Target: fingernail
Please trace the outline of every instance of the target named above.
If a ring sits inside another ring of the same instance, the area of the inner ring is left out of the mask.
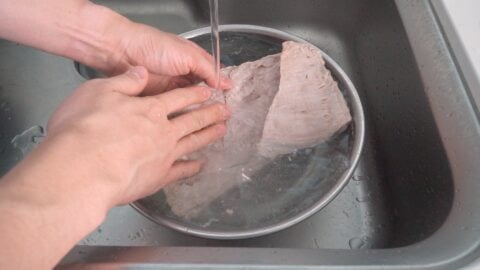
[[[230,117],[232,113],[231,112],[229,108],[225,105],[223,105],[223,112],[225,117]]]
[[[208,159],[205,157],[198,159],[199,163],[200,161],[200,166],[203,167],[208,163]]]
[[[137,66],[130,68],[127,72],[127,74],[135,76],[138,80],[143,80],[146,76],[146,69],[144,67],[138,66]]]
[[[212,90],[208,88],[204,87],[201,91],[202,91],[202,95],[205,100],[209,99],[212,94]]]
[[[231,89],[233,87],[233,83],[231,79],[225,78],[223,78],[222,81],[222,89]]]
[[[220,124],[216,126],[216,130],[221,134],[225,134],[227,130],[226,126],[224,124]]]

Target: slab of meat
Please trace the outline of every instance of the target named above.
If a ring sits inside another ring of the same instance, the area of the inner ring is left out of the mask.
[[[284,42],[281,57],[280,78],[279,89],[271,105],[265,122],[262,136],[259,145],[259,154],[263,156],[273,158],[279,155],[290,153],[295,150],[314,146],[326,140],[352,120],[351,116],[344,98],[330,72],[326,67],[321,53],[316,47],[306,44],[300,44],[293,42]]]
[[[280,73],[280,55],[271,55],[254,62],[248,62],[236,67],[225,68],[222,73],[232,79],[235,86],[226,93],[214,93],[213,99],[218,102],[226,102],[232,112],[232,116],[227,125],[228,129],[224,139],[195,154],[190,158],[207,158],[207,163],[200,174],[185,180],[172,183],[163,189],[168,203],[176,215],[186,217],[193,216],[204,206],[243,180],[238,178],[243,173],[250,173],[254,169],[246,169],[249,162],[255,155],[258,143],[260,139],[268,109],[278,88]]]
[[[271,160],[280,155],[287,154],[299,149],[311,147],[326,140],[352,120],[346,103],[336,83],[326,67],[320,51],[312,45],[285,41],[282,53],[265,57],[257,61],[245,63],[237,67],[230,67],[222,70],[223,74],[232,79],[235,86],[224,95],[216,92],[213,99],[223,103],[224,99],[232,111],[232,117],[227,124],[228,131],[224,139],[193,155],[192,158],[205,157],[209,160],[202,173],[192,178],[172,183],[163,189],[168,203],[175,214],[186,218],[194,216],[205,206],[236,185],[249,180],[249,176],[262,167],[266,161]]]

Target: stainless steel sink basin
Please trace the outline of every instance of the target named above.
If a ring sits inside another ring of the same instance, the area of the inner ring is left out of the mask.
[[[65,267],[75,263],[87,263],[99,267],[117,267],[133,265],[139,268],[152,266],[186,268],[236,268],[261,266],[267,269],[278,269],[278,265],[317,267],[321,269],[338,268],[431,268],[450,269],[468,264],[479,256],[480,232],[480,168],[477,164],[480,157],[480,136],[476,107],[451,54],[430,1],[410,0],[387,1],[379,0],[294,0],[221,0],[220,5],[221,22],[227,24],[255,24],[279,29],[306,39],[321,48],[342,66],[357,87],[366,111],[367,138],[364,152],[354,176],[346,188],[325,208],[300,224],[272,235],[237,241],[208,240],[184,235],[153,223],[128,206],[113,209],[104,224],[81,242],[63,261]],[[72,61],[0,40],[0,174],[6,173],[22,156],[22,148],[11,143],[13,138],[33,126],[45,124],[51,112],[74,88],[85,80],[77,71]],[[166,31],[180,33],[209,25],[208,0],[103,0],[98,2],[114,9],[136,21],[152,25]],[[39,128],[34,128],[22,136],[39,137]]]

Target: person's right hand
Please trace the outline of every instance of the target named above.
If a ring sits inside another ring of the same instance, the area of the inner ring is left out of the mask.
[[[107,79],[90,80],[81,86],[62,104],[49,121],[47,137],[37,150],[47,150],[50,144],[60,144],[56,151],[70,160],[72,173],[79,171],[103,185],[112,195],[111,206],[127,203],[154,193],[171,181],[196,174],[200,169],[202,161],[177,161],[182,157],[199,149],[222,137],[226,131],[224,122],[231,114],[223,104],[216,104],[190,111],[172,118],[170,116],[179,112],[191,105],[202,103],[209,98],[211,92],[208,88],[196,86],[177,89],[152,97],[136,97],[141,93],[148,81],[148,71],[142,67],[129,68],[126,73]]]

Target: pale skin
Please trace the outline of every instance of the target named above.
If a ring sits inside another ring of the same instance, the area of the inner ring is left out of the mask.
[[[0,0],[0,37],[73,59],[100,70],[113,77],[88,81],[79,87],[52,115],[47,128],[48,134],[43,143],[0,180],[0,269],[51,269],[79,241],[98,226],[112,207],[130,202],[156,192],[170,182],[196,174],[202,167],[202,160],[177,161],[182,157],[220,139],[226,132],[225,121],[231,116],[225,105],[215,104],[172,117],[190,105],[202,103],[210,97],[208,87],[188,86],[197,81],[205,81],[211,88],[216,84],[212,57],[202,49],[188,41],[150,27],[132,22],[109,9],[84,0]],[[231,83],[223,78],[219,87],[228,89]]]

